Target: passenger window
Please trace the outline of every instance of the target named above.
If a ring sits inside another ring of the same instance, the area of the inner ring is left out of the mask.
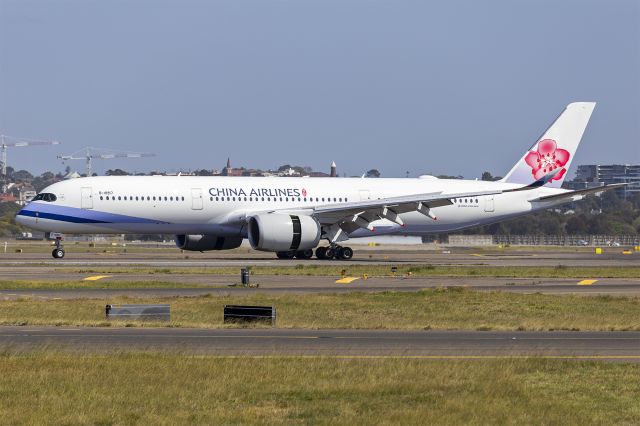
[[[100,196],[100,200],[103,200],[103,196]]]

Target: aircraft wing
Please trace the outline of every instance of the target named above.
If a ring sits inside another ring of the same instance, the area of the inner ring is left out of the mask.
[[[584,196],[598,193],[607,191],[626,186],[626,183],[622,183],[616,184],[607,185],[591,188],[572,191],[552,195],[544,196],[537,198],[529,200],[531,202],[536,202],[557,201],[564,200],[571,201],[576,196]]]
[[[329,240],[334,242],[346,239],[347,235],[360,228],[375,230],[371,223],[380,219],[386,219],[403,227],[403,222],[399,215],[403,213],[418,212],[436,221],[437,218],[430,209],[453,204],[452,199],[463,198],[472,198],[481,196],[494,195],[511,192],[537,189],[547,183],[558,170],[555,171],[528,185],[507,189],[500,189],[472,192],[453,193],[437,192],[392,197],[311,207],[275,209],[261,211],[239,212],[230,215],[229,221],[244,221],[250,216],[261,213],[269,213],[302,214],[312,216],[323,226],[323,230]]]
[[[312,209],[312,214],[322,225],[331,226],[338,232],[336,226],[348,233],[352,232],[358,228],[364,228],[374,231],[370,223],[380,219],[387,219],[402,226],[404,224],[398,214],[416,211],[437,221],[437,217],[430,210],[434,208],[453,204],[452,199],[463,198],[472,198],[481,196],[494,195],[509,192],[533,190],[542,186],[550,180],[559,170],[555,170],[529,185],[508,189],[500,189],[474,192],[452,193],[436,192],[354,202],[337,205],[318,206]]]

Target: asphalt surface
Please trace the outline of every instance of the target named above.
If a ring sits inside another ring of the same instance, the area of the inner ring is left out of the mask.
[[[330,356],[363,357],[393,356],[453,359],[458,358],[529,357],[565,358],[611,360],[640,362],[640,332],[492,332],[470,331],[411,331],[333,330],[247,329],[117,328],[9,327],[0,327],[0,346],[5,350],[26,351],[46,348],[94,352],[115,351],[167,351],[194,354],[253,356]]]
[[[62,298],[111,298],[120,296],[145,297],[197,296],[207,294],[296,293],[400,291],[418,291],[425,288],[442,287],[469,287],[479,291],[501,291],[528,293],[640,296],[640,278],[612,279],[587,276],[576,279],[507,278],[468,277],[452,278],[405,276],[363,279],[359,277],[349,284],[335,283],[338,277],[253,275],[251,281],[260,288],[229,287],[239,282],[239,275],[221,275],[206,273],[194,273],[194,268],[223,267],[240,270],[243,266],[290,266],[300,264],[341,265],[348,271],[350,265],[387,265],[406,264],[456,266],[556,266],[577,267],[590,266],[627,267],[640,265],[640,253],[622,254],[622,248],[606,248],[604,254],[598,256],[590,249],[542,248],[518,250],[452,248],[440,250],[430,250],[418,247],[372,248],[358,247],[353,261],[285,260],[274,259],[273,254],[240,249],[228,252],[184,253],[174,249],[154,248],[126,253],[120,248],[94,252],[84,252],[73,246],[64,260],[52,260],[47,253],[0,253],[0,281],[59,281],[82,282],[83,288],[76,290],[55,289],[43,290],[0,290],[0,300],[30,297],[49,299]],[[115,289],[120,281],[157,282],[176,282],[178,288]],[[97,281],[82,281],[96,276]],[[583,280],[595,280],[585,285]]]
[[[621,247],[605,248],[603,254],[595,255],[592,248],[558,249],[554,247],[516,250],[502,249],[443,248],[435,250],[417,246],[386,248],[354,247],[355,254],[353,259],[348,261],[332,260],[277,260],[274,254],[245,249],[217,252],[181,252],[177,249],[149,248],[144,251],[132,251],[126,252],[121,248],[103,251],[94,251],[82,250],[78,247],[68,246],[66,258],[56,260],[52,258],[49,252],[28,253],[0,252],[0,267],[25,266],[116,266],[166,268],[197,267],[288,266],[300,264],[317,264],[342,265],[346,263],[367,265],[402,264],[466,265],[507,266],[627,266],[640,264],[640,252],[627,255],[622,253],[625,249]]]
[[[458,287],[471,288],[478,291],[503,291],[527,294],[533,293],[552,294],[610,295],[625,296],[640,296],[640,279],[600,279],[589,285],[579,284],[584,281],[576,279],[544,279],[484,278],[417,277],[405,278],[381,278],[359,279],[347,284],[335,283],[337,277],[278,276],[252,276],[251,280],[257,287],[247,287],[233,286],[229,284],[239,281],[237,277],[225,276],[212,277],[207,285],[198,280],[189,281],[190,276],[169,277],[182,285],[192,283],[194,288],[138,288],[118,289],[109,287],[126,278],[112,276],[96,281],[85,282],[86,287],[78,289],[22,289],[0,290],[0,300],[6,300],[23,298],[50,299],[108,299],[122,296],[143,298],[152,297],[195,297],[209,294],[216,295],[284,294],[304,294],[395,291],[414,292],[429,288]]]

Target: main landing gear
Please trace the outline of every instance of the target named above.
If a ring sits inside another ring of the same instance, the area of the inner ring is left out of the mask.
[[[276,252],[277,257],[280,259],[291,259],[295,258],[300,259],[311,259],[313,256],[313,250],[309,249],[308,250],[298,251],[288,251]]]
[[[52,252],[52,256],[57,259],[61,259],[63,258],[65,254],[65,250],[63,249],[61,241],[62,241],[62,237],[56,237],[55,242],[55,247]]]
[[[328,260],[332,259],[349,260],[353,257],[353,250],[349,247],[344,247],[337,245],[332,245],[328,247],[318,247],[316,250],[316,257],[319,259]]]
[[[316,258],[324,260],[336,259],[343,260],[350,260],[353,256],[353,250],[349,247],[344,247],[337,245],[325,247],[318,247],[315,252]],[[291,259],[295,258],[300,259],[311,259],[313,256],[313,250],[309,249],[310,250],[298,251],[288,251],[276,252],[277,257],[280,259]]]

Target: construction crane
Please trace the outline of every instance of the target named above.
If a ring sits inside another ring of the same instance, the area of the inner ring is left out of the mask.
[[[59,155],[57,158],[62,160],[63,162],[69,160],[85,160],[86,164],[86,176],[92,176],[92,160],[97,159],[133,158],[152,157],[156,155],[153,153],[141,153],[125,151],[117,151],[106,149],[91,147],[87,147],[68,155]]]
[[[7,148],[12,147],[41,146],[50,145],[57,145],[61,142],[56,141],[37,140],[13,137],[5,135],[0,135],[0,141],[1,159],[2,167],[1,169],[2,177],[6,179],[7,175]]]

